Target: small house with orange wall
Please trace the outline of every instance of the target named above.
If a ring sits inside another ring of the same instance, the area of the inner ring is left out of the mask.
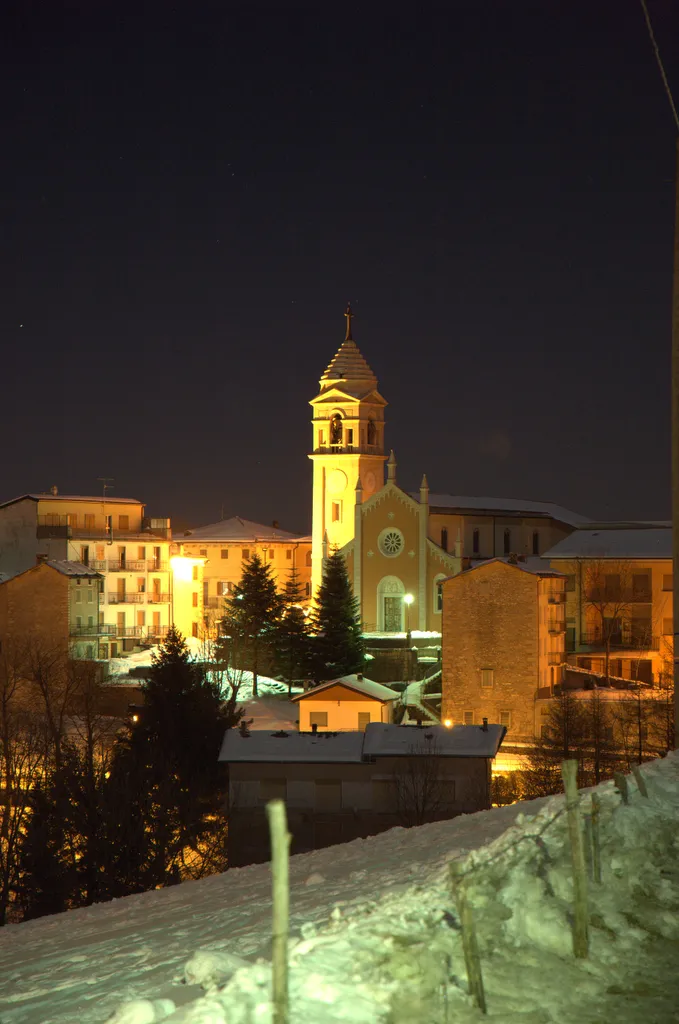
[[[347,731],[365,731],[366,726],[372,722],[389,724],[393,722],[393,708],[401,695],[387,686],[365,678],[362,674],[351,674],[322,684],[292,698],[299,706],[299,732],[320,731],[336,732]]]

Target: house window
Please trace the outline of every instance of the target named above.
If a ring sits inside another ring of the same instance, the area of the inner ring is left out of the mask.
[[[192,569],[192,580],[197,581],[199,577],[198,570],[198,566],[194,565]]]
[[[501,710],[499,713],[499,724],[509,729],[511,724],[511,712],[508,710]]]
[[[192,626],[192,636],[195,638],[199,637],[198,636],[198,623],[193,621]]]
[[[510,554],[511,550],[511,531],[509,528],[505,528],[503,536],[503,551],[505,555]]]
[[[291,560],[292,558],[292,549],[286,549],[286,560]]]
[[[673,591],[673,574],[663,574],[662,581],[662,587],[663,591]]]
[[[305,594],[306,598],[310,598],[310,583],[306,581],[305,586]]]
[[[308,552],[307,550],[305,562],[307,567],[311,567],[312,565],[312,552],[309,550]]]
[[[575,592],[575,574],[568,574],[566,578],[566,583],[565,588],[566,592]]]
[[[358,731],[364,732],[367,726],[371,722],[371,717],[370,712],[358,712]]]
[[[673,617],[663,617],[663,635],[668,636],[673,635],[674,630],[673,627]]]
[[[346,442],[347,446],[353,446],[353,429],[349,427],[346,431]]]
[[[207,549],[199,549],[200,558],[201,557],[207,557]]]
[[[490,688],[494,686],[494,670],[492,669],[486,668],[481,670],[481,687]]]
[[[273,561],[274,559],[274,553],[275,555],[274,549],[269,549],[268,553],[268,557],[269,561]]]
[[[234,589],[234,585],[233,582],[229,581],[226,585],[226,590],[228,594],[232,594]]]
[[[137,556],[138,560],[146,560],[146,546],[139,546]]]
[[[216,586],[217,596],[223,596],[226,591],[226,585],[224,581],[217,581]]]
[[[328,724],[328,713],[317,711],[315,712],[310,712],[309,718],[310,726],[314,726],[327,728]]]
[[[76,590],[75,602],[77,603],[81,603],[82,599],[82,593],[80,590]],[[76,582],[80,583],[80,579]]]
[[[538,531],[534,531],[532,535],[532,554],[536,556],[540,554],[539,533]]]
[[[221,549],[220,555],[221,559],[228,559],[229,553],[228,549]]]
[[[144,593],[146,588],[146,582],[145,577],[138,577],[137,580],[137,593]]]
[[[94,601],[94,593],[92,589],[89,589],[87,593],[87,602],[89,603],[93,603]],[[89,581],[90,583],[91,585],[91,581]]]
[[[266,803],[272,800],[279,799],[285,801],[287,798],[287,780],[284,778],[266,778],[259,781],[259,798],[261,803]]]
[[[332,522],[341,522],[341,502],[332,502]]]
[[[81,549],[80,560],[81,564],[86,565],[84,566],[89,566],[89,546],[82,546]]]
[[[474,725],[474,711],[463,711],[463,725]]]
[[[198,593],[193,591],[192,596],[192,606],[194,607],[198,607]]]
[[[445,527],[441,529],[441,539],[440,543],[443,550],[447,552],[448,550],[448,531]]]
[[[479,529],[474,529],[472,535],[472,553],[477,556],[480,552],[480,533]]]
[[[250,550],[248,549],[242,549],[242,560],[247,561],[250,559]]]
[[[95,530],[95,515],[86,513],[84,516],[84,528],[88,530]]]
[[[145,611],[138,611],[136,616],[137,620],[137,627],[144,627],[146,623],[146,615]]]
[[[442,613],[443,603],[443,594],[442,585],[444,576],[435,578],[434,583],[434,612],[438,614]]]
[[[125,531],[129,530],[129,515],[119,515],[118,520],[118,530]]]

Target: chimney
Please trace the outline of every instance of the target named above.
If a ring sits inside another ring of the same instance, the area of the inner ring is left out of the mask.
[[[58,494],[58,489],[57,485],[53,485],[50,489],[50,491],[53,496],[57,496]]]
[[[312,723],[311,728],[312,733],[315,734],[317,733],[318,727],[317,723]]]
[[[488,730],[488,720],[485,716],[482,720],[483,723],[481,727],[482,731],[487,732]]]
[[[279,529],[279,521],[273,519],[272,524],[273,529]]]
[[[359,681],[363,681],[363,674],[361,673],[357,673],[357,680]]]

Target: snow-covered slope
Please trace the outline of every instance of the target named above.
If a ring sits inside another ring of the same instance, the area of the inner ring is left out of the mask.
[[[599,788],[602,802],[603,885],[591,885],[591,947],[589,960],[577,961],[572,957],[569,924],[571,885],[563,798],[536,801],[409,830],[396,829],[376,837],[292,858],[291,1024],[321,1024],[349,1020],[359,1024],[482,1020],[467,995],[458,924],[445,862],[465,856],[479,936],[490,1021],[570,1024],[654,1024],[678,1019],[679,875],[676,868],[679,809],[679,756],[644,767],[650,798],[644,799],[631,781],[631,804],[625,807],[610,783]],[[269,1021],[268,990],[270,967],[266,961],[270,939],[269,866],[257,865],[196,882],[3,929],[0,933],[0,1021],[4,1024],[94,1024],[110,1017],[121,1024],[147,1024],[174,1009],[167,1023],[234,1024]],[[251,962],[218,989],[238,963],[206,954],[231,953]],[[187,971],[190,981],[214,979],[213,992],[182,983],[187,962],[196,953]]]

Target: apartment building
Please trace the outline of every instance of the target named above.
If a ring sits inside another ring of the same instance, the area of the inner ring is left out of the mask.
[[[495,559],[479,563],[443,582],[442,681],[442,721],[447,724],[480,724],[484,718],[508,729],[508,744],[524,744],[532,741],[540,724],[536,723],[535,702],[539,694],[550,695],[563,678],[565,659],[565,623],[566,577],[537,558],[511,560]]]
[[[179,555],[203,560],[202,599],[206,617],[218,618],[223,608],[223,600],[240,580],[244,563],[256,554],[271,568],[279,590],[283,590],[292,570],[296,571],[304,604],[309,601],[311,589],[311,537],[304,537],[281,529],[275,521],[270,527],[237,516],[210,525],[186,531],[183,536],[174,538],[173,551]]]
[[[157,642],[165,636],[170,625],[174,624],[186,635],[198,636],[203,616],[202,559],[171,559],[171,520],[149,518],[144,515],[145,505],[136,499],[71,495],[60,495],[56,487],[48,494],[27,494],[0,505],[0,571],[12,577],[44,561],[73,561],[90,568],[99,575],[100,599],[98,615],[97,656],[102,659],[128,654],[140,645]]]
[[[566,649],[569,662],[593,674],[657,685],[672,678],[673,644],[673,607],[672,532],[670,524],[607,524],[591,529],[579,529],[544,553],[550,566],[567,576],[566,627]]]

